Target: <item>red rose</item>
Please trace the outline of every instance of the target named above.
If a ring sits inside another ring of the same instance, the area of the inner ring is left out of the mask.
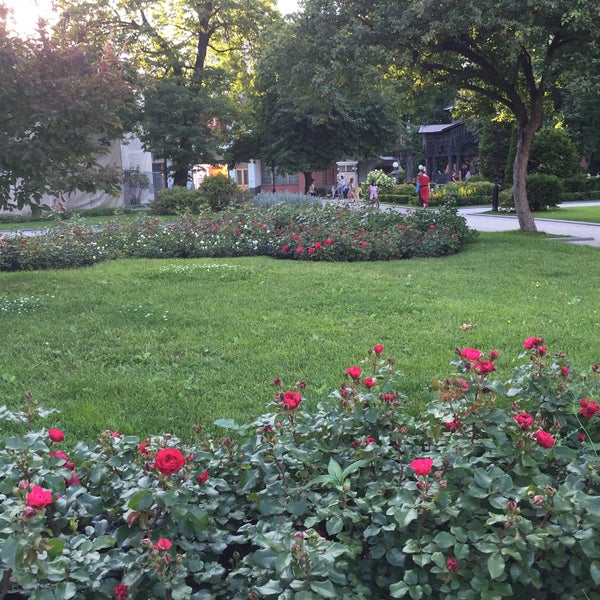
[[[365,439],[365,445],[367,445],[367,446],[372,443],[376,443],[376,439],[373,437],[369,437]]]
[[[417,475],[426,475],[430,473],[432,469],[433,464],[434,460],[426,458],[424,459],[416,459],[412,461],[408,466],[413,469]]]
[[[197,481],[201,484],[203,484],[207,482],[209,478],[209,474],[208,471],[204,471],[197,476]]]
[[[482,355],[482,353],[480,350],[472,348],[465,348],[459,352],[460,356],[471,362],[479,360]]]
[[[543,344],[544,338],[530,337],[524,341],[524,348],[529,350],[530,349],[534,347],[541,346],[539,345]]]
[[[473,366],[474,370],[480,375],[484,375],[492,372],[495,370],[495,366],[492,362],[487,360],[476,362]]]
[[[182,453],[178,449],[170,448],[164,448],[159,450],[156,456],[155,461],[156,468],[165,476],[169,476],[178,472],[184,465],[186,461]]]
[[[375,345],[373,349],[376,355],[379,356],[383,352],[384,348],[384,346],[379,344],[380,345]]]
[[[562,366],[560,370],[561,370],[561,374],[565,377],[567,377],[569,373],[569,370],[567,366]]]
[[[445,423],[445,429],[450,432],[454,432],[458,430],[459,429],[461,425],[461,421],[459,419],[455,419],[454,421],[448,422]]]
[[[122,583],[120,583],[114,588],[113,593],[114,595],[116,600],[126,600],[128,593],[128,586]]]
[[[538,430],[535,434],[538,444],[544,448],[549,448],[553,447],[555,443],[555,439],[547,432],[542,430]]]
[[[453,572],[453,573],[458,571],[459,565],[459,564],[456,558],[452,557],[448,557],[446,565],[448,570],[448,571]]]
[[[514,416],[514,420],[520,425],[523,430],[526,430],[530,428],[534,421],[534,418],[530,414],[526,413],[520,413]]]
[[[353,379],[355,380],[359,380],[361,376],[362,371],[360,367],[354,366],[353,366],[346,369],[346,373]]]
[[[44,489],[39,486],[33,486],[32,490],[27,494],[26,498],[26,502],[27,506],[38,509],[42,509],[44,508],[53,502],[52,495],[50,491]]]
[[[62,430],[58,429],[49,429],[48,434],[52,442],[60,442],[64,440],[65,436],[64,432]]]
[[[148,447],[151,443],[151,440],[148,439],[140,443],[138,447],[141,454],[147,455],[149,454]]]
[[[325,240],[324,239],[324,244],[327,245],[332,245],[334,244],[334,240],[329,238]]]
[[[591,418],[595,416],[600,410],[600,406],[596,401],[592,401],[588,398],[583,398],[585,399],[580,400],[579,404],[581,408],[578,413],[587,418]]]
[[[299,393],[291,391],[286,391],[283,396],[283,403],[286,409],[290,410],[294,410],[300,403],[302,399],[301,395]]]
[[[282,252],[288,252],[289,248],[289,246],[285,245],[282,248]]]
[[[167,551],[172,547],[172,543],[169,539],[165,538],[161,538],[153,545],[154,549],[161,551]]]
[[[490,360],[494,361],[495,360],[498,358],[499,354],[498,350],[493,349],[495,350],[490,351]]]
[[[364,377],[363,383],[367,388],[371,388],[375,386],[376,386],[376,380],[370,377],[366,377],[365,379]]]

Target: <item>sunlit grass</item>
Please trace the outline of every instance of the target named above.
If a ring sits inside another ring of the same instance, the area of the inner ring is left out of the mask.
[[[242,421],[261,412],[272,395],[271,381],[279,376],[290,389],[299,379],[307,382],[305,394],[309,408],[342,382],[345,368],[362,360],[370,347],[381,342],[404,374],[402,390],[408,394],[412,411],[431,398],[429,381],[452,374],[449,364],[455,347],[475,346],[485,351],[499,349],[499,376],[505,379],[513,368],[526,336],[544,336],[550,352],[565,351],[582,370],[600,359],[600,274],[598,249],[551,243],[544,236],[510,232],[483,235],[460,253],[446,258],[356,263],[317,263],[259,258],[188,260],[129,260],[105,262],[83,270],[0,273],[0,325],[4,342],[0,347],[0,404],[19,405],[29,389],[41,403],[61,410],[48,426],[61,426],[72,438],[94,439],[104,428],[141,436],[168,431],[187,437],[194,423],[210,427],[216,418],[232,417]]]

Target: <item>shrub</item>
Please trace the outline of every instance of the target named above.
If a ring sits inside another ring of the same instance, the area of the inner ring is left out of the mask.
[[[228,177],[219,173],[218,175],[206,177],[199,187],[198,192],[205,203],[209,205],[212,210],[217,211],[222,210],[228,206],[239,203],[243,198],[242,189],[233,181]]]
[[[439,206],[452,201],[456,206],[469,206],[491,204],[493,185],[491,182],[478,179],[471,181],[470,179],[466,181],[449,183],[433,191],[430,196],[430,205],[435,206]]]
[[[579,172],[579,155],[576,145],[564,128],[560,128],[545,126],[535,134],[532,145],[529,166],[530,173],[539,173],[561,177],[571,177]]]
[[[157,215],[174,215],[187,213],[198,214],[204,201],[204,199],[199,190],[192,190],[178,186],[159,190],[156,194],[153,202],[149,206],[151,213]]]
[[[526,184],[528,200],[529,205],[532,211],[546,210],[547,208],[555,206],[562,201],[562,195],[564,191],[564,187],[561,180],[557,176],[538,173],[534,173],[527,176]]]
[[[222,435],[207,437],[198,425],[189,443],[165,434],[144,439],[105,430],[94,445],[69,439],[69,431],[39,428],[39,416],[54,417],[28,397],[22,411],[0,410],[0,419],[24,430],[3,440],[0,451],[3,510],[0,516],[1,561],[4,592],[34,598],[220,600],[263,598],[369,600],[373,598],[584,598],[600,585],[600,463],[597,452],[600,418],[598,366],[585,373],[576,372],[563,353],[549,354],[541,337],[528,337],[512,377],[505,384],[492,379],[499,353],[471,348],[456,349],[451,376],[431,383],[436,397],[424,412],[414,415],[399,387],[398,364],[376,344],[363,362],[347,367],[338,388],[327,397],[317,398],[304,381],[288,387],[277,377],[269,412],[246,424],[217,420]]]
[[[571,201],[594,200],[600,199],[600,177],[590,177],[583,175],[578,175],[577,177],[563,178],[564,192],[562,201]]]
[[[0,238],[0,271],[77,267],[112,258],[189,258],[255,256],[267,256],[290,259],[335,261],[386,260],[416,256],[442,256],[457,252],[477,234],[466,227],[465,220],[451,207],[436,212],[432,211],[425,221],[393,211],[353,210],[335,206],[310,198],[309,202],[294,206],[287,202],[264,208],[248,203],[241,207],[198,216],[184,215],[174,222],[160,222],[155,218],[141,218],[127,222],[107,222],[92,229],[66,223],[39,236],[31,237],[12,235]]]

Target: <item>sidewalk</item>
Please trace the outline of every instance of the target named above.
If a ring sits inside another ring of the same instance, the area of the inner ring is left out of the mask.
[[[560,236],[555,240],[573,244],[595,246],[600,247],[600,224],[552,219],[536,218],[535,222],[539,232]],[[480,206],[476,207],[460,207],[458,213],[465,218],[469,227],[478,231],[487,232],[494,232],[518,230],[519,226],[516,215],[499,214],[482,214],[491,211],[491,206]],[[580,202],[576,203],[568,203],[567,207],[600,205],[600,202]]]

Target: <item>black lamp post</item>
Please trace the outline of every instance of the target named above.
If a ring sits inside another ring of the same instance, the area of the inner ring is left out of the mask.
[[[496,212],[498,211],[499,193],[499,172],[500,171],[496,170],[494,181],[493,193],[492,200],[492,211]]]

